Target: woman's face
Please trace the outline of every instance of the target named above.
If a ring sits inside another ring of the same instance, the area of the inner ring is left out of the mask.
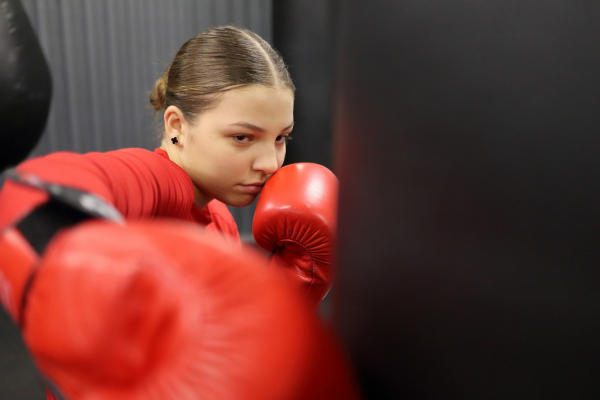
[[[203,207],[214,198],[229,205],[238,207],[250,205],[259,194],[265,181],[282,166],[286,151],[286,140],[293,127],[293,114],[294,96],[288,88],[269,88],[257,85],[226,91],[217,106],[204,112],[193,122],[182,120],[178,139],[176,161],[190,176],[196,190],[196,205]]]

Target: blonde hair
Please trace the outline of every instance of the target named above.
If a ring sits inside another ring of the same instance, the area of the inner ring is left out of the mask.
[[[150,102],[156,111],[164,110],[171,105],[177,106],[187,118],[194,119],[203,111],[217,105],[221,93],[229,90],[249,85],[262,85],[268,87],[282,86],[294,92],[295,88],[281,55],[260,37],[251,31],[230,26],[223,26],[209,29],[191,38],[180,48],[172,62],[166,69],[163,75],[156,81],[154,89],[150,95]]]

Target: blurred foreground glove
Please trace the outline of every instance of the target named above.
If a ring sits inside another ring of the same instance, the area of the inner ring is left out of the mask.
[[[167,221],[138,221],[123,225],[93,219],[60,231],[47,246],[43,256],[37,256],[15,228],[8,229],[0,240],[0,268],[17,261],[30,272],[29,277],[3,281],[2,287],[12,293],[25,340],[40,370],[53,381],[67,399],[356,399],[357,393],[343,355],[330,335],[318,322],[298,295],[266,265],[262,255],[228,246],[222,240],[186,223]],[[26,282],[24,291],[18,287],[18,282]]]
[[[76,189],[42,181],[35,175],[9,170],[6,175],[5,187],[11,185],[24,196],[4,205],[2,212],[7,222],[12,220],[12,224],[3,223],[0,232],[0,301],[16,323],[23,329],[24,323],[23,313],[28,297],[28,293],[41,261],[41,256],[49,243],[57,232],[87,220],[97,218],[109,220],[115,223],[122,223],[123,219],[117,210],[93,194]],[[48,399],[61,399],[52,381],[46,377],[42,376]]]
[[[260,248],[273,253],[272,265],[284,269],[288,278],[295,283],[313,308],[317,308],[331,287],[333,276],[333,264],[336,226],[338,181],[333,173],[321,165],[309,163],[290,164],[278,170],[265,184],[258,200],[253,222],[253,234],[256,242]]]

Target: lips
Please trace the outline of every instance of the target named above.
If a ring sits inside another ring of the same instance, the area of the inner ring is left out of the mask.
[[[260,193],[264,184],[265,183],[259,182],[255,183],[249,184],[243,184],[239,185],[243,192],[251,194],[256,194]]]

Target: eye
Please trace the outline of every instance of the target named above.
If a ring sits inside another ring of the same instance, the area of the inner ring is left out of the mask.
[[[242,144],[246,144],[251,142],[252,141],[252,137],[249,135],[236,135],[232,137],[235,141]]]
[[[284,143],[286,144],[293,139],[291,135],[287,134],[285,135],[281,135],[276,138],[276,143],[282,144]]]

